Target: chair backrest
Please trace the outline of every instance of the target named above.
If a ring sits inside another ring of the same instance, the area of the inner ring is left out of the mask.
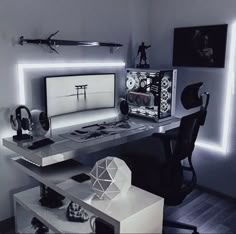
[[[200,111],[193,114],[183,117],[182,117],[180,125],[179,131],[174,152],[174,156],[175,160],[179,161],[191,156],[194,149],[195,141],[196,141],[200,126],[200,121],[199,117],[200,115]]]
[[[191,156],[193,151],[200,127],[200,126],[204,125],[207,113],[207,109],[209,101],[209,97],[210,97],[209,93],[204,93],[199,96],[199,89],[202,87],[203,83],[195,83],[197,84],[190,85],[185,88],[182,93],[181,99],[183,106],[187,109],[195,108],[200,106],[200,110],[192,114],[182,117],[180,125],[179,132],[176,143],[174,152],[173,152],[175,160],[179,161]],[[206,96],[206,101],[204,106],[203,104],[203,97]]]

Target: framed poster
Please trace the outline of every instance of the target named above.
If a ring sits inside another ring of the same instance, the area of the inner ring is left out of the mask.
[[[228,25],[224,23],[223,25],[203,26],[195,27],[175,28],[174,33],[173,59],[173,66],[199,67],[212,67],[223,68],[225,65],[226,43],[227,39],[227,31]]]

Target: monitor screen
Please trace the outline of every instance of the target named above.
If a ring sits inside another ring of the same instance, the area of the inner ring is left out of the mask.
[[[70,113],[75,112],[88,110],[95,109],[107,108],[111,108],[115,106],[115,74],[95,74],[93,75],[75,75],[71,76],[49,77],[45,77],[46,93],[46,104],[48,117],[51,117]]]

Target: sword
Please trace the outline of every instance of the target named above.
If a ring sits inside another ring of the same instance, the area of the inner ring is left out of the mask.
[[[52,47],[67,46],[81,46],[92,47],[96,46],[105,47],[110,47],[111,49],[115,48],[119,48],[118,49],[124,45],[120,44],[107,42],[99,42],[81,41],[62,40],[53,39],[54,36],[60,32],[58,31],[49,36],[47,39],[25,39],[22,35],[19,39],[19,44],[22,45],[27,44],[46,45],[53,51],[59,54],[57,50],[54,48]]]

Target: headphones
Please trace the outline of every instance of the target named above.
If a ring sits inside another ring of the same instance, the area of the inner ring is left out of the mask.
[[[11,114],[10,117],[10,121],[12,129],[16,131],[27,130],[31,130],[32,126],[32,117],[30,111],[27,107],[23,105],[18,105],[20,106],[17,106],[13,109]],[[21,114],[23,109],[24,110],[25,110],[28,116],[27,118],[25,117],[22,118]]]

